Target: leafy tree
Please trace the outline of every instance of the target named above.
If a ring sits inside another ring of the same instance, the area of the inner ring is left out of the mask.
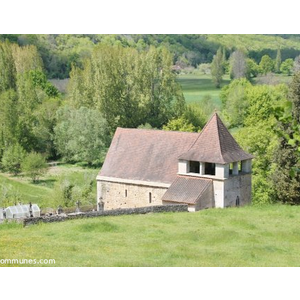
[[[9,89],[14,89],[15,87],[16,75],[16,71],[10,43],[6,42],[2,43],[0,41],[0,68],[1,72],[0,81],[0,93]]]
[[[246,77],[247,73],[247,68],[246,55],[240,50],[236,50],[231,54],[230,61],[230,72],[231,78],[237,79],[241,78]]]
[[[99,165],[107,149],[109,139],[107,123],[99,111],[86,108],[75,109],[65,106],[58,110],[57,115],[57,124],[54,129],[55,137],[54,141],[58,152],[66,161],[75,162],[84,162],[91,165]]]
[[[134,128],[143,123],[148,123],[154,127],[160,128],[167,123],[169,119],[180,116],[184,112],[185,102],[181,89],[176,79],[176,74],[172,72],[172,57],[168,50],[164,48],[156,49],[150,46],[149,50],[139,52],[134,49],[117,46],[112,47],[102,45],[95,48],[90,59],[85,61],[83,69],[75,68],[72,69],[68,96],[72,103],[76,108],[85,107],[92,109],[98,109],[103,115],[107,121],[111,133],[114,132],[117,126]]]
[[[257,76],[259,72],[259,67],[255,61],[252,59],[248,58],[246,59],[247,69],[247,73],[246,78],[249,79]]]
[[[289,58],[282,62],[280,69],[281,72],[288,75],[291,75],[293,70],[294,64],[294,63],[293,59]]]
[[[30,152],[24,159],[21,165],[22,170],[25,174],[31,178],[34,183],[38,181],[40,177],[41,176],[45,173],[46,173],[48,166],[45,159],[43,155],[40,154],[35,152]]]
[[[281,69],[280,66],[281,68],[281,50],[279,49],[278,48],[276,57],[275,62],[275,71],[276,73],[280,73]]]
[[[261,59],[259,66],[262,74],[266,74],[273,71],[274,69],[274,62],[269,55],[264,55]]]
[[[242,79],[237,79],[232,81],[228,86],[223,87],[222,92],[221,90],[220,96],[224,108],[223,111],[224,116],[229,124],[230,127],[242,126],[244,122],[244,118],[246,117],[249,104],[249,99],[247,96],[247,87],[251,87],[251,83],[244,78],[240,78]]]
[[[259,122],[246,127],[241,128],[234,136],[237,141],[242,148],[255,156],[252,165],[252,203],[256,205],[259,204],[265,204],[274,202],[274,190],[271,177],[272,179],[275,169],[273,161],[273,156],[277,146],[276,132],[272,129],[276,121],[274,117],[263,120],[262,118]]]
[[[295,57],[294,61],[293,72],[296,73],[300,71],[300,55],[296,57]]]
[[[216,54],[217,55],[214,55],[211,65],[211,73],[213,82],[217,88],[221,88],[220,87],[222,81],[222,78],[224,74],[223,59],[222,49],[220,48],[219,48]]]
[[[175,119],[171,120],[165,125],[163,126],[163,130],[174,131],[193,132],[197,131],[196,130],[196,128],[192,125],[194,124],[188,123],[188,121],[183,117],[182,117]]]
[[[18,100],[16,92],[11,89],[4,92],[0,93],[0,160],[1,158],[6,147],[17,142],[18,136]]]
[[[300,204],[300,134],[299,136],[300,128],[300,71],[294,75],[293,81],[290,86],[289,98],[284,109],[277,109],[277,114],[278,124],[277,131],[279,138],[279,145],[275,153],[276,172],[274,172],[273,179],[275,193],[278,200],[284,203],[295,204]]]
[[[4,170],[12,173],[15,175],[19,174],[21,171],[21,164],[24,159],[26,155],[26,154],[25,150],[18,144],[17,144],[10,146],[5,149],[2,159],[2,166]]]

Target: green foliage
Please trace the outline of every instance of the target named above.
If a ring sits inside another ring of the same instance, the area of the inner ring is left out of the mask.
[[[182,117],[175,119],[171,120],[165,125],[163,126],[163,130],[176,131],[191,132],[195,132],[196,130],[196,128],[192,125],[194,124],[188,123],[188,121],[183,117]]]
[[[262,119],[246,127],[239,129],[235,136],[236,140],[243,149],[249,153],[253,154],[255,158],[252,165],[252,203],[255,205],[265,204],[274,202],[274,191],[271,178],[274,173],[275,167],[273,161],[273,156],[278,144],[275,131],[273,129],[275,122],[275,117],[269,117],[271,118]]]
[[[260,67],[260,71],[262,74],[266,74],[272,72],[274,69],[274,62],[269,55],[264,55],[261,59],[259,66]]]
[[[165,48],[157,49],[150,47],[148,51],[143,51],[139,52],[134,49],[117,46],[106,46],[102,45],[95,48],[90,59],[85,61],[83,69],[75,68],[72,69],[68,97],[76,108],[84,106],[93,109],[98,109],[103,115],[107,121],[111,134],[115,131],[116,127],[135,127],[146,122],[155,127],[160,128],[169,121],[168,120],[181,115],[184,109],[185,102],[179,85],[176,80],[176,75],[171,71],[172,61],[172,56]]]
[[[18,122],[19,118],[18,113],[18,108],[17,95],[14,90],[11,89],[4,92],[0,93],[0,160],[2,157],[3,153],[7,146],[16,143],[18,138]]]
[[[284,74],[291,75],[293,70],[294,64],[294,63],[293,59],[289,58],[282,62],[280,69],[280,71]]]
[[[276,73],[280,73],[281,69],[280,68],[282,60],[281,59],[281,52],[279,48],[277,51],[277,53],[275,61],[275,71]]]
[[[259,72],[259,67],[255,61],[252,59],[248,58],[246,59],[247,67],[247,73],[246,78],[249,79],[257,76]]]
[[[287,87],[283,84],[275,86],[261,85],[257,86],[253,86],[247,79],[233,80],[229,85],[223,88],[220,95],[224,107],[223,114],[231,127],[248,126],[254,125],[262,120],[265,120],[274,114],[274,106],[278,106],[278,103],[284,100],[287,96]]]
[[[15,175],[19,174],[21,171],[21,164],[24,159],[26,155],[26,153],[24,149],[18,144],[14,144],[14,145],[7,147],[4,152],[2,159],[2,166],[4,170],[14,174]]]
[[[249,104],[249,100],[247,96],[247,88],[252,86],[250,82],[244,78],[240,79],[233,80],[228,86],[224,86],[220,94],[221,99],[224,107],[223,112],[224,116],[231,127],[235,127],[243,125],[245,116],[246,117]]]
[[[224,74],[224,67],[223,62],[224,64],[222,50],[223,49],[219,48],[216,54],[213,58],[211,65],[211,73],[213,82],[217,88],[220,88],[221,82],[222,82],[222,78]]]
[[[65,106],[58,110],[57,115],[57,124],[54,129],[55,137],[55,144],[58,152],[66,161],[79,162],[84,162],[91,165],[98,165],[101,163],[109,142],[107,123],[100,112],[94,109],[90,109],[83,107],[76,109]]]
[[[21,165],[22,169],[22,170],[27,176],[31,178],[34,183],[36,183],[39,179],[47,170],[48,166],[44,157],[40,154],[35,152],[30,152],[24,159]]]
[[[12,50],[9,42],[0,43],[0,68],[1,72],[0,81],[0,93],[7,90],[15,88],[15,84],[16,70],[12,53]]]
[[[144,123],[146,124],[142,124],[137,127],[139,129],[156,129],[152,127],[149,123]]]
[[[58,97],[59,95],[59,93],[57,89],[47,80],[46,76],[42,71],[36,70],[31,70],[29,73],[30,78],[32,81],[33,85],[35,88],[37,87],[41,88],[45,92],[48,97]]]
[[[276,116],[278,120],[277,133],[279,137],[279,145],[276,152],[275,161],[277,170],[273,177],[274,186],[277,199],[283,203],[296,204],[300,204],[300,135],[300,77],[300,71],[294,75],[292,83],[290,85],[289,100],[284,107],[282,106],[277,109],[277,114]]]

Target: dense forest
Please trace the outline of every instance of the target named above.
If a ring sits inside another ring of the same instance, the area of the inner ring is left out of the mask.
[[[154,34],[136,35],[132,34],[124,35],[97,35],[93,34],[79,35],[66,35],[62,34],[36,35],[32,34],[22,35],[9,35],[1,34],[0,41],[8,40],[21,46],[30,45],[35,45],[42,59],[46,74],[48,78],[68,78],[73,64],[81,67],[86,58],[90,58],[94,47],[100,44],[113,46],[118,45],[124,47],[134,48],[139,51],[148,49],[150,46],[167,48],[173,54],[173,63],[181,64],[195,67],[202,63],[210,63],[220,46],[224,47],[227,58],[235,49],[242,49],[248,53],[249,58],[253,59],[258,63],[263,55],[268,55],[275,60],[278,48],[281,50],[283,60],[290,58],[294,59],[299,54],[300,48],[300,35],[228,35],[224,34],[216,35],[194,34],[187,35]]]
[[[0,35],[0,158],[2,171],[17,175],[24,171],[36,183],[47,166],[47,161],[58,160],[100,167],[115,130],[118,126],[125,127],[189,131],[200,132],[215,107],[208,95],[196,103],[187,103],[177,76],[190,73],[207,75],[220,92],[221,105],[218,109],[227,125],[243,148],[255,155],[253,170],[253,203],[260,204],[278,202],[300,204],[300,136],[299,132],[300,110],[300,36],[296,35]],[[69,79],[66,91],[62,92],[49,81],[54,78]],[[223,79],[227,76],[231,82],[225,85]],[[64,191],[67,198],[70,186]]]

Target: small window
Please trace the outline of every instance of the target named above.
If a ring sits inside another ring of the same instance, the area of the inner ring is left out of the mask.
[[[153,193],[149,192],[149,203],[152,203],[152,194]]]
[[[189,161],[189,172],[192,173],[198,173],[199,175],[200,171],[200,163],[197,161]]]
[[[215,175],[215,164],[213,163],[205,163],[205,175]]]
[[[127,193],[127,189],[125,189],[125,197],[127,197],[128,191]]]

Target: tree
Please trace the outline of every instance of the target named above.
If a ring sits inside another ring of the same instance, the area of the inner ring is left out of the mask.
[[[300,55],[296,57],[295,57],[294,61],[293,72],[296,73],[300,71]]]
[[[101,45],[95,48],[90,59],[86,60],[82,69],[74,67],[71,74],[68,97],[75,108],[85,107],[99,110],[107,121],[111,133],[114,132],[117,126],[134,128],[143,123],[148,123],[153,127],[161,128],[165,124],[171,119],[178,117],[183,113],[185,106],[184,98],[179,84],[176,80],[176,75],[172,70],[173,58],[169,51],[165,48],[157,48],[151,47],[146,51],[140,51],[130,48],[123,48],[119,46],[113,46]]]
[[[211,65],[211,73],[213,82],[217,88],[221,88],[220,87],[222,81],[222,78],[224,74],[223,61],[223,57],[222,50],[223,49],[219,48],[216,54],[217,55],[214,55]]]
[[[0,43],[0,68],[1,72],[0,81],[0,93],[9,89],[13,89],[15,88],[16,78],[16,71],[13,57],[12,52],[11,46],[9,42],[3,42],[5,43]]]
[[[19,174],[21,171],[21,164],[24,159],[26,155],[26,154],[25,150],[18,144],[17,144],[10,146],[5,149],[2,159],[2,166],[4,170],[12,173],[15,175]]]
[[[259,67],[255,61],[252,59],[248,58],[246,59],[247,69],[247,73],[246,78],[249,79],[257,76],[259,72]]]
[[[237,79],[241,78],[246,77],[247,73],[247,68],[246,55],[240,50],[236,50],[231,54],[230,61],[230,74],[232,78]]]
[[[3,152],[8,146],[13,144],[17,142],[18,138],[18,121],[19,117],[18,112],[18,99],[17,95],[15,91],[11,89],[7,90],[7,91],[0,93],[0,159],[2,158]]]
[[[196,130],[192,123],[188,123],[188,121],[183,117],[182,117],[175,119],[171,120],[165,125],[163,126],[163,130],[172,131],[176,131],[191,132],[195,132]]]
[[[223,112],[226,119],[230,127],[242,126],[244,122],[244,118],[246,117],[249,104],[249,99],[247,96],[247,87],[251,87],[251,83],[244,78],[239,79],[235,79],[227,86],[223,87],[222,92],[221,90],[220,96],[223,106]]]
[[[281,69],[280,70],[281,62],[281,50],[279,49],[278,48],[275,62],[275,71],[276,73],[280,73]]]
[[[274,159],[276,164],[276,171],[273,176],[274,189],[278,200],[284,203],[295,204],[300,204],[300,134],[299,136],[300,128],[300,71],[294,75],[291,85],[290,86],[289,97],[284,109],[278,109],[277,117],[278,123],[277,131],[279,138],[279,145],[275,153]]]
[[[273,71],[274,69],[274,62],[269,55],[264,55],[261,59],[259,66],[262,74],[266,74]]]
[[[281,72],[290,76],[292,73],[293,68],[294,64],[294,63],[293,59],[289,58],[282,62],[280,69]]]
[[[73,162],[83,162],[92,165],[99,165],[105,154],[108,146],[109,140],[108,128],[107,123],[100,112],[96,110],[85,108],[76,109],[65,106],[58,110],[57,115],[57,124],[54,129],[55,137],[54,141],[57,151],[66,161]]]
[[[36,183],[43,174],[46,173],[48,166],[44,157],[40,154],[35,152],[30,152],[24,159],[21,165],[22,170],[25,174],[31,178],[34,183]]]

